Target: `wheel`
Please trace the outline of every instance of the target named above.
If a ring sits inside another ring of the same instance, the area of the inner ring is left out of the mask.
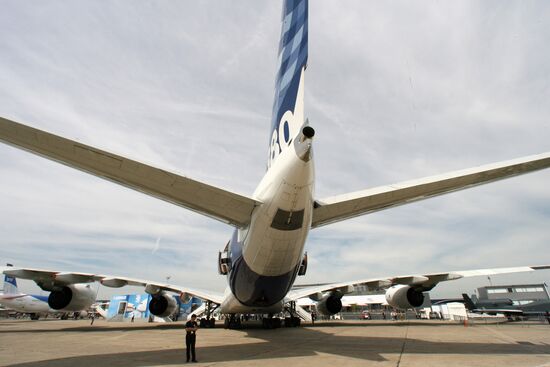
[[[301,323],[301,319],[298,317],[292,316],[290,317],[286,317],[284,320],[284,326],[287,327],[299,327]]]

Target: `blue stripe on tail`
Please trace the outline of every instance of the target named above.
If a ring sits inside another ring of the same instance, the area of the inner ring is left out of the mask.
[[[6,275],[5,276],[4,282],[10,284],[11,284],[16,287],[17,287],[16,278]]]
[[[290,144],[297,125],[301,126],[303,122],[303,116],[297,116],[298,121],[282,121],[283,117],[288,110],[293,114],[297,103],[303,103],[303,101],[297,101],[302,71],[306,69],[308,53],[308,0],[284,0],[282,19],[282,27],[279,48],[279,69],[277,73],[275,88],[275,95],[273,107],[269,159],[269,167],[283,149]]]
[[[18,293],[16,278],[13,277],[8,275],[5,275],[4,280],[4,293],[7,294],[14,294]]]

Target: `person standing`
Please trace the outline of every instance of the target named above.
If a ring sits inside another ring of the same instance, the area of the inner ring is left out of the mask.
[[[189,362],[191,357],[192,362],[197,362],[196,357],[195,349],[196,339],[196,332],[198,329],[198,325],[196,321],[196,316],[197,315],[193,314],[190,320],[185,324],[186,336],[186,350],[187,362]]]

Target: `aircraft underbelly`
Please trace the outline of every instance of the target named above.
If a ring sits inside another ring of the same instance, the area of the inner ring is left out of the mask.
[[[260,314],[277,313],[283,311],[283,303],[284,302],[280,301],[270,306],[251,306],[245,305],[238,300],[230,291],[225,297],[223,302],[221,306],[221,313],[226,314]]]

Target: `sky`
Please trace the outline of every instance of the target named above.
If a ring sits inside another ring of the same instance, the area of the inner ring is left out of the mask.
[[[281,5],[279,1],[29,1],[3,0],[0,15],[0,115],[56,134],[242,194],[251,195],[265,171],[280,29]],[[309,6],[309,57],[306,75],[305,112],[315,130],[316,198],[324,197],[550,151],[550,4],[545,1],[341,1],[315,0]],[[227,281],[217,273],[217,255],[231,236],[231,226],[5,145],[0,145],[0,262],[24,267],[130,276],[207,289],[224,290]],[[550,169],[333,224],[311,231],[306,247],[310,261],[307,275],[298,279],[298,283],[334,282],[359,278],[508,266],[550,264]],[[455,296],[489,284],[549,282],[550,270],[520,275],[487,277],[443,283],[432,291],[432,298]],[[100,297],[126,291],[100,288]],[[34,291],[38,288],[29,282],[20,282],[23,290]]]

